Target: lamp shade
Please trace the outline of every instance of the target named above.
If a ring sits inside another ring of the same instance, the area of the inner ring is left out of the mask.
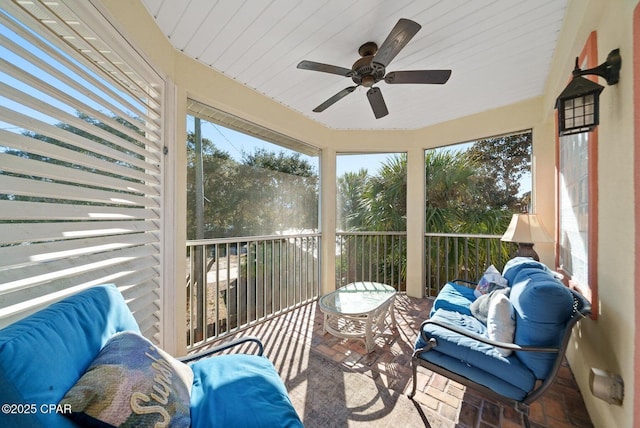
[[[514,214],[508,227],[501,239],[503,241],[521,243],[540,243],[553,242],[553,239],[551,238],[537,218],[536,214]]]

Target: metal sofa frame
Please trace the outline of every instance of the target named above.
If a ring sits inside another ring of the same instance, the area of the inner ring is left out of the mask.
[[[246,336],[231,340],[209,349],[182,357],[176,358],[180,361],[184,363],[194,362],[203,358],[207,358],[224,351],[248,343],[253,343],[257,348],[254,355],[263,356],[264,346],[259,338],[252,336]]]
[[[567,322],[563,334],[563,338],[559,347],[548,347],[520,346],[516,344],[495,341],[448,324],[426,319],[420,326],[420,333],[427,346],[414,351],[412,355],[413,383],[412,390],[408,395],[411,399],[415,396],[417,384],[416,379],[418,366],[421,366],[477,391],[486,396],[511,406],[522,415],[525,427],[530,428],[529,418],[529,405],[542,396],[555,380],[564,357],[571,335],[573,327],[582,319],[591,315],[591,306],[586,298],[574,290],[570,290],[573,296],[573,309],[571,318]],[[420,358],[421,355],[438,346],[436,338],[426,338],[423,327],[428,324],[432,324],[487,344],[500,348],[528,352],[552,352],[557,354],[553,367],[546,379],[541,382],[537,382],[535,387],[520,401],[504,396],[489,388],[473,381],[444,367],[435,364]]]

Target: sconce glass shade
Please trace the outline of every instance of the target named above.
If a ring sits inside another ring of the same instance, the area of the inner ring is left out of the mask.
[[[580,76],[576,76],[559,96],[556,102],[556,108],[558,109],[559,135],[561,136],[591,131],[599,124],[599,96],[604,87],[590,80]]]
[[[553,239],[551,238],[537,218],[536,214],[514,214],[508,227],[500,241],[522,243],[544,243],[553,242]]]

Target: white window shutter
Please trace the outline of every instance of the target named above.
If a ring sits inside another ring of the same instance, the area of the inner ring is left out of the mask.
[[[57,300],[86,288],[105,283],[115,283],[123,293],[145,336],[158,342],[161,328],[162,230],[161,208],[163,181],[163,80],[104,19],[89,2],[49,1],[34,0],[29,2],[5,2],[0,10],[0,328]]]

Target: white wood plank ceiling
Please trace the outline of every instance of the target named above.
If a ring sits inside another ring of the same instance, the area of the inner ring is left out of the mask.
[[[333,129],[415,129],[454,119],[541,95],[564,16],[567,0],[361,0],[355,1],[333,0],[141,0],[175,48],[252,89]],[[452,69],[451,79],[444,85],[414,84],[390,85],[382,81],[375,85],[381,89],[390,114],[380,119],[375,119],[366,96],[367,88],[362,86],[321,113],[312,112],[316,106],[353,83],[350,78],[295,68],[302,59],[350,68],[359,57],[357,48],[365,42],[373,41],[380,45],[401,17],[415,21],[423,27],[388,66],[386,71],[434,69]]]

